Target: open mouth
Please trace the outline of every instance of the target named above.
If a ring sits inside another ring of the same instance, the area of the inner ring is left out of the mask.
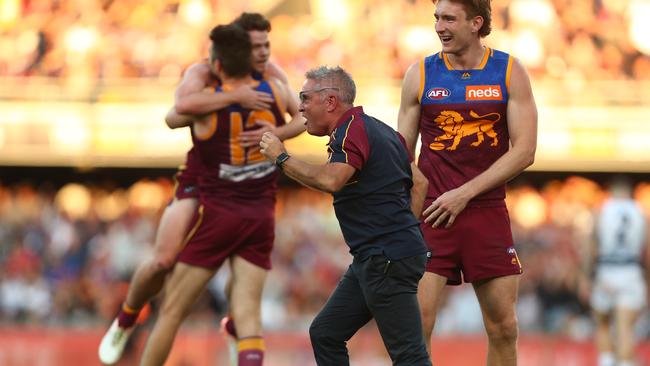
[[[443,44],[447,44],[447,43],[451,42],[452,38],[453,38],[452,36],[444,35],[440,35],[439,37],[441,41]]]

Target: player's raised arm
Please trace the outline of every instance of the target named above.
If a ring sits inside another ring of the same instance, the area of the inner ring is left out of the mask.
[[[304,119],[298,111],[298,107],[297,98],[290,91],[290,87],[286,84],[282,83],[280,79],[270,78],[269,82],[273,84],[281,104],[281,108],[289,113],[293,117],[290,121],[282,126],[276,128],[265,122],[259,122],[260,128],[253,130],[244,131],[238,136],[242,147],[249,147],[258,145],[261,140],[262,135],[267,132],[271,132],[277,136],[281,141],[295,137],[305,131]]]
[[[175,108],[173,106],[168,112],[165,118],[165,122],[170,129],[173,129],[191,126],[194,120],[192,115],[185,115],[177,113]]]
[[[255,91],[251,86],[241,86],[231,91],[220,93],[213,93],[204,89],[214,83],[214,77],[208,63],[196,63],[188,69],[181,83],[176,90],[175,99],[175,108],[178,113],[183,114],[201,115],[221,109],[233,104],[240,104],[242,107],[250,109],[268,109],[273,99],[268,93]]]
[[[275,134],[281,141],[297,136],[305,131],[305,121],[298,109],[298,104],[297,93],[294,93],[290,86],[287,84],[278,83],[280,91],[283,95],[282,97],[286,104],[286,110],[292,118],[288,123],[274,131]],[[283,79],[277,79],[280,81]]]

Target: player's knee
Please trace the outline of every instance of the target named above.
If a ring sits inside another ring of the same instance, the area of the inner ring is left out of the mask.
[[[312,344],[320,344],[330,337],[329,333],[325,324],[319,320],[318,316],[311,324],[309,329],[309,333]]]
[[[152,267],[155,272],[159,272],[166,273],[170,272],[174,267],[176,263],[176,257],[167,255],[157,255],[152,262]]]
[[[431,333],[434,327],[437,315],[435,310],[430,310],[424,311],[424,309],[421,313],[422,324],[424,329],[425,333]]]
[[[489,337],[491,341],[495,342],[508,343],[516,342],[518,335],[518,324],[517,320],[514,316],[513,318],[507,319],[487,325],[486,328]]]

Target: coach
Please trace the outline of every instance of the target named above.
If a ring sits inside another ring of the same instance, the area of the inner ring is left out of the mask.
[[[416,216],[420,215],[427,186],[427,181],[411,160],[402,137],[388,125],[364,113],[362,107],[353,107],[356,87],[350,75],[340,67],[333,68],[322,67],[307,72],[300,96],[300,110],[305,118],[308,134],[331,137],[328,146],[329,160],[323,165],[309,164],[289,155],[280,140],[269,132],[265,134],[260,144],[262,153],[270,160],[275,162],[289,177],[309,187],[333,194],[335,211],[345,239],[354,258],[339,284],[310,327],[310,335],[317,364],[321,366],[337,366],[350,365],[346,343],[361,327],[374,318],[394,365],[409,366],[431,365],[423,338],[419,308],[416,295],[419,281],[423,274],[426,260],[426,249]]]

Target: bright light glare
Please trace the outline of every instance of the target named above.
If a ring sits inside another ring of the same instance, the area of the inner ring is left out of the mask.
[[[80,184],[70,183],[61,188],[57,194],[56,193],[55,201],[60,210],[64,212],[73,219],[86,218],[90,211],[92,200],[91,195],[88,189]]]
[[[650,34],[650,22],[647,21],[650,16],[650,2],[644,1],[636,1],[631,3],[629,9],[628,8],[630,18],[629,27],[630,38],[632,43],[638,50],[647,55],[650,55],[650,37],[647,36]]]
[[[94,46],[97,40],[97,32],[92,28],[78,26],[74,26],[69,29],[65,37],[65,44],[68,49],[73,52],[80,53],[84,53]]]
[[[202,0],[189,0],[182,3],[179,10],[180,15],[184,19],[186,23],[190,24],[199,25],[204,24],[208,22],[210,17],[211,11],[208,5]]]
[[[20,0],[0,0],[0,24],[11,23],[15,22],[18,19],[20,11]]]
[[[347,2],[343,0],[315,0],[316,4],[315,8],[318,9],[316,13],[318,17],[326,21],[336,25],[342,25],[348,22],[350,17],[350,11]]]
[[[68,116],[57,121],[50,132],[50,140],[53,147],[60,151],[71,152],[85,150],[89,143],[90,134],[87,128],[79,117],[75,116]]]
[[[440,43],[436,38],[435,33],[431,31],[430,27],[420,26],[414,26],[409,28],[400,35],[400,42],[409,52],[416,53],[423,51],[434,52],[432,51],[440,48]]]
[[[551,26],[555,19],[556,15],[552,5],[546,0],[516,0],[511,5],[510,9],[511,19],[523,24],[536,24],[545,27]]]
[[[545,201],[537,192],[531,191],[526,191],[520,196],[514,206],[513,215],[517,221],[523,226],[527,228],[532,228],[543,224],[546,219],[547,213],[547,206]]]
[[[519,33],[514,37],[514,54],[527,66],[531,66],[536,67],[541,66],[544,60],[544,49],[537,34],[531,31],[526,30]]]

